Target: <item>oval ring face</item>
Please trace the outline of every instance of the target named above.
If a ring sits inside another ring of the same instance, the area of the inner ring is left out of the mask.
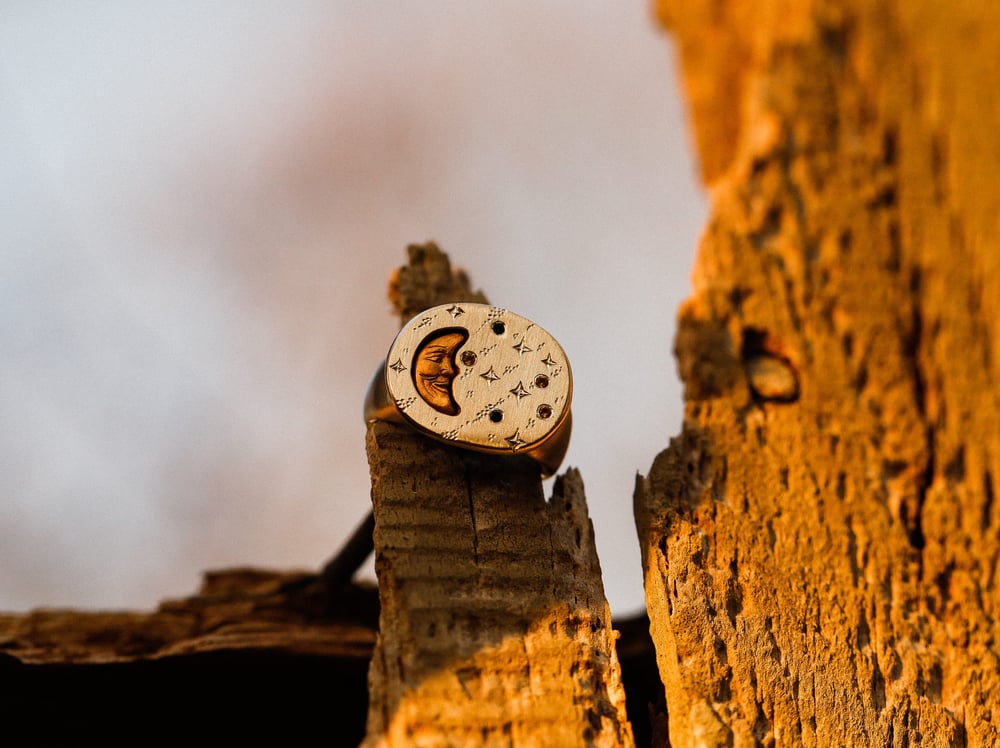
[[[404,326],[389,350],[385,371],[387,391],[404,418],[417,428],[433,436],[487,452],[517,452],[536,447],[553,434],[569,412],[572,390],[571,371],[563,349],[547,331],[525,318],[501,308],[475,303],[463,303],[438,306],[417,315]]]

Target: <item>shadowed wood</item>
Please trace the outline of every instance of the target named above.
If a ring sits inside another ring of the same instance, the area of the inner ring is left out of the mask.
[[[32,744],[75,744],[92,737],[100,744],[120,732],[123,742],[135,742],[143,729],[166,740],[189,741],[191,736],[224,726],[228,736],[239,735],[249,730],[275,730],[292,743],[306,742],[336,722],[341,745],[356,745],[364,735],[365,676],[375,637],[377,593],[371,585],[328,586],[319,575],[303,572],[274,572],[251,569],[231,569],[207,573],[201,590],[191,597],[165,601],[154,611],[92,611],[43,609],[21,614],[0,614],[0,680],[5,686],[3,721],[15,744],[21,738]],[[330,699],[322,683],[337,684],[338,698]]]

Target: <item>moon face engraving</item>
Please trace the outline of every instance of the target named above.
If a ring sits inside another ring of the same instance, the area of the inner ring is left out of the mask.
[[[467,338],[467,333],[459,330],[446,330],[428,336],[421,344],[415,355],[413,365],[413,379],[418,393],[426,403],[439,412],[449,415],[456,415],[460,410],[453,396],[452,385],[458,371],[455,354],[458,348]]]
[[[424,311],[405,325],[390,348],[387,360],[404,364],[386,367],[386,389],[396,402],[408,401],[402,416],[417,428],[429,434],[487,452],[519,452],[540,445],[557,430],[569,412],[572,390],[572,375],[564,352],[552,335],[529,320],[499,307],[473,303],[443,305]]]

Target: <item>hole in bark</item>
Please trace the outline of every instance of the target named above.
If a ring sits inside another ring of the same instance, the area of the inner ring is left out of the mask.
[[[839,236],[839,249],[842,254],[846,254],[851,248],[853,238],[851,229],[844,229]]]
[[[964,446],[960,446],[956,451],[952,458],[949,460],[944,469],[945,475],[949,480],[957,483],[964,480],[966,473]]]
[[[846,358],[850,358],[853,356],[854,346],[854,338],[852,333],[846,332],[841,339],[842,349]]]
[[[895,185],[889,185],[880,190],[867,204],[867,207],[874,209],[888,209],[894,207],[897,202],[897,191]]]
[[[741,357],[745,360],[749,358],[762,355],[766,353],[765,342],[767,335],[766,331],[762,329],[751,327],[747,327],[743,329],[743,337],[741,349]]]
[[[764,216],[759,228],[749,233],[748,238],[754,247],[758,249],[762,248],[768,241],[778,235],[781,229],[782,211],[781,206],[776,205],[769,208]]]
[[[871,684],[872,698],[873,704],[880,713],[884,709],[886,696],[885,691],[885,679],[877,663],[873,662],[873,668]]]
[[[889,480],[898,476],[906,470],[909,464],[906,460],[889,460],[887,459],[882,461],[882,472],[884,480]]]
[[[943,202],[946,185],[947,165],[946,146],[940,135],[935,133],[931,138],[930,149],[931,167],[934,189],[934,199],[939,204]]]
[[[735,626],[737,616],[742,612],[742,591],[733,581],[727,590],[725,602],[726,612],[731,624]]]
[[[737,311],[741,310],[743,302],[753,294],[749,289],[737,287],[731,290],[728,295],[730,302]]]
[[[818,23],[819,38],[820,42],[833,59],[842,62],[846,56],[851,34],[852,28],[846,21],[832,23],[822,22]]]
[[[865,612],[861,610],[857,632],[857,645],[859,649],[864,649],[870,645],[870,629]]]
[[[744,362],[744,367],[751,390],[759,401],[794,402],[798,397],[799,391],[797,375],[795,371],[788,362],[780,358],[768,355],[763,355],[750,358]]]
[[[942,609],[951,597],[951,580],[955,567],[954,561],[952,562],[934,576],[934,582],[939,594]]]
[[[986,527],[990,526],[992,508],[994,501],[994,492],[992,482],[992,477],[990,471],[986,471],[983,476],[983,487],[984,499],[981,517],[982,526]]]
[[[886,266],[890,272],[899,273],[901,266],[901,258],[902,252],[899,226],[897,220],[892,220],[889,224],[888,229],[889,255]]]
[[[883,135],[883,162],[890,167],[896,163],[897,155],[897,136],[894,129],[888,129]]]
[[[868,370],[866,365],[862,364],[859,368],[854,379],[854,386],[855,392],[860,394],[864,389],[867,383],[868,375]]]

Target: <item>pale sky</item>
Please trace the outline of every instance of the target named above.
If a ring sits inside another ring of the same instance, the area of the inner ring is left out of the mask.
[[[644,2],[232,2],[6,3],[0,10],[0,492],[0,611],[55,606],[146,609],[196,590],[203,570],[241,565],[280,569],[319,568],[370,507],[362,411],[363,392],[398,328],[385,297],[386,280],[411,243],[434,239],[495,303],[536,321],[558,339],[573,363],[575,431],[565,463],[582,470],[609,601],[615,614],[631,614],[643,606],[641,568],[632,512],[633,482],[681,427],[681,392],[671,351],[676,307],[688,293],[690,268],[707,207],[696,177],[670,42]]]

